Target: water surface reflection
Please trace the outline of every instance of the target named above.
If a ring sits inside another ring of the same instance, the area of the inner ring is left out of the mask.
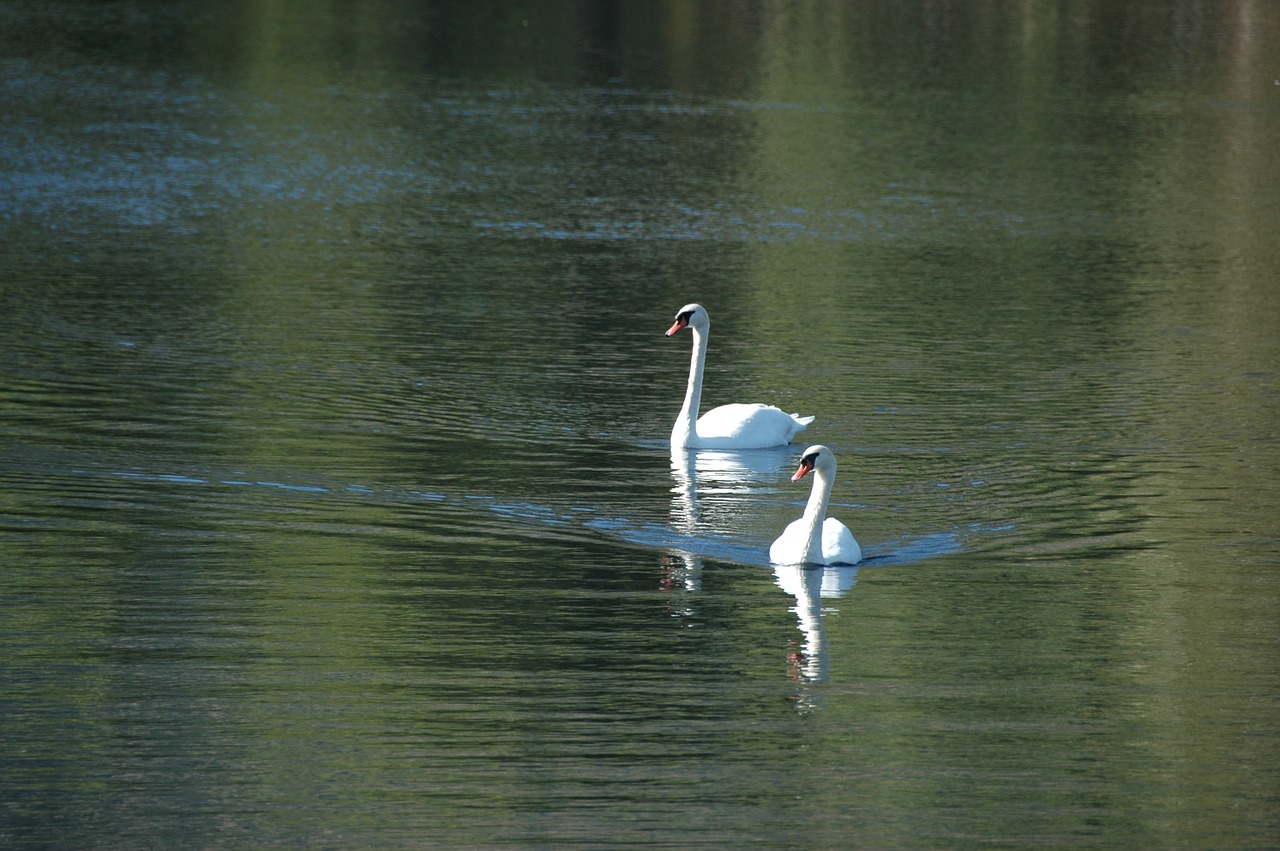
[[[794,457],[795,447],[784,446],[779,448],[742,451],[672,449],[670,461],[673,481],[671,515],[675,529],[692,535],[701,532],[727,536],[749,534],[756,531],[743,528],[758,514],[756,501],[760,496],[775,493],[780,480],[786,480],[784,472]]]
[[[797,615],[798,627],[804,637],[801,649],[790,655],[793,678],[805,682],[822,682],[830,677],[830,658],[823,622],[824,609],[823,601],[844,597],[855,584],[858,568],[854,566],[838,565],[818,566],[774,565],[774,573],[777,586],[795,598],[796,604],[792,610]],[[835,608],[828,608],[834,614]]]
[[[0,842],[32,847],[365,845],[369,846],[948,847],[967,844],[1264,847],[1277,835],[1277,528],[1280,398],[1277,110],[1280,6],[1255,0],[944,4],[563,4],[536,16],[528,4],[367,0],[322,4],[57,0],[0,6],[0,620],[5,638]],[[686,356],[652,332],[692,299],[732,324],[707,375],[722,398],[765,398],[818,417],[812,436],[842,456],[834,502],[867,551],[857,572],[773,570],[766,549],[805,497],[787,478],[798,447],[748,455],[667,454]]]

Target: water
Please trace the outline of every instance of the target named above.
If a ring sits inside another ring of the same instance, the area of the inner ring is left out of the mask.
[[[0,836],[10,846],[874,847],[1003,844],[1260,847],[1277,836],[1280,402],[1277,223],[1280,17],[1270,4],[1071,3],[1051,9],[707,4],[666,8],[369,3],[302,7],[188,2],[0,6],[0,539],[3,658]],[[819,418],[805,435],[840,457],[832,511],[853,529],[869,558],[859,567],[801,571],[768,566],[767,544],[800,511],[808,486],[789,482],[802,446],[751,453],[670,453],[665,441],[683,393],[690,339],[662,337],[677,307],[697,299],[712,315],[705,402],[766,401]]]

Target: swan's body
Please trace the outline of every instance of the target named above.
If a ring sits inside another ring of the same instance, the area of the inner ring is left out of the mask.
[[[805,450],[800,466],[791,479],[796,482],[812,470],[814,478],[810,496],[802,517],[788,525],[770,547],[769,554],[771,562],[784,565],[805,564],[855,564],[862,560],[861,549],[848,528],[838,520],[826,516],[836,469],[836,458],[829,448],[817,444]]]
[[[702,305],[690,304],[681,308],[666,335],[670,337],[686,326],[690,328],[693,336],[693,345],[689,378],[683,405],[671,433],[672,448],[715,449],[758,449],[788,444],[794,436],[815,419],[811,416],[802,417],[797,414],[789,414],[772,405],[734,403],[715,408],[699,416],[699,412],[709,326],[709,317]]]

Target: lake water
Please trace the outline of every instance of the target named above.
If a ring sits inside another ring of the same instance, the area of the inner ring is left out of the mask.
[[[972,846],[1263,847],[1280,836],[1280,5],[1264,2],[758,4],[118,2],[0,4],[0,844],[13,847],[941,847]],[[680,305],[704,303],[713,317],[704,402],[765,401],[818,418],[801,439],[830,445],[840,459],[831,512],[852,527],[869,558],[856,568],[774,569],[767,545],[800,512],[810,481],[789,482],[804,444],[750,453],[670,453],[667,438],[686,384],[690,336],[662,336]]]

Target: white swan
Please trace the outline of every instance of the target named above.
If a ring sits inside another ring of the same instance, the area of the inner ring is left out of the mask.
[[[683,406],[672,430],[671,443],[673,448],[728,449],[759,449],[788,444],[792,437],[814,420],[813,416],[802,417],[797,414],[788,414],[777,407],[761,404],[730,404],[717,407],[699,416],[699,411],[710,317],[700,304],[688,304],[681,308],[665,336],[669,337],[688,326],[694,335],[689,378]]]
[[[802,516],[788,525],[770,547],[769,554],[771,562],[784,565],[805,564],[855,564],[862,560],[861,549],[848,528],[838,520],[826,516],[837,465],[834,454],[825,445],[814,445],[805,450],[799,467],[791,479],[796,482],[812,470],[814,478],[810,496]]]

